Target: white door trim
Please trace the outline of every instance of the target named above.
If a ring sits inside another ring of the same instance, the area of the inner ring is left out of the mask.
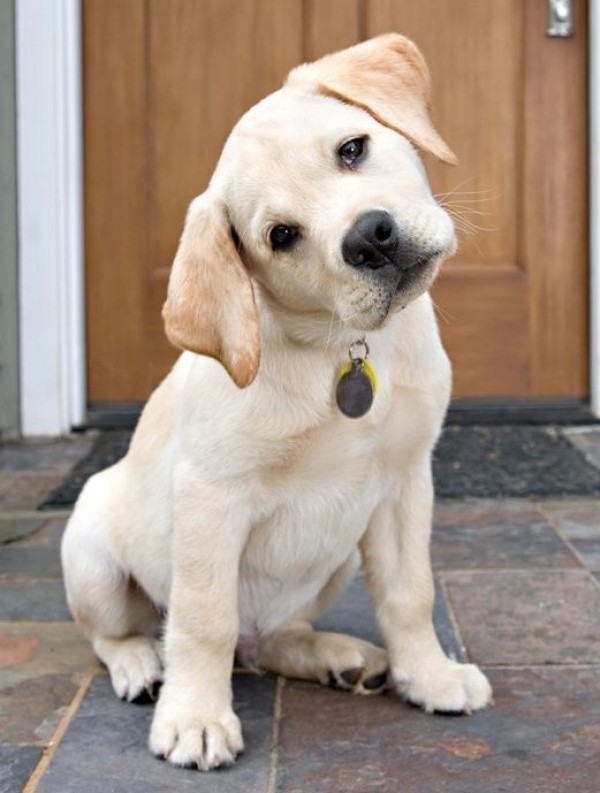
[[[81,12],[79,0],[16,0],[16,34],[19,260],[21,430],[24,435],[53,435],[66,432],[84,420],[86,405],[85,373],[82,155],[81,44]]]

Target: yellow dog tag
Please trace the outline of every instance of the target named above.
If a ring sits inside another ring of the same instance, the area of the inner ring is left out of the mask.
[[[366,358],[353,357],[340,369],[336,390],[336,400],[341,413],[350,418],[359,418],[365,415],[372,406],[377,387],[377,377],[373,368]]]

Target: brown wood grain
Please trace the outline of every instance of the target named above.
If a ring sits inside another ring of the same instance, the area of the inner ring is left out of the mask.
[[[84,0],[85,188],[88,387],[91,402],[143,399],[164,375],[178,353],[165,340],[160,313],[169,271],[189,200],[205,188],[228,132],[243,112],[264,95],[278,88],[290,67],[374,34],[396,29],[414,38],[428,59],[433,79],[433,109],[438,128],[461,159],[456,169],[430,160],[427,166],[435,193],[456,217],[461,245],[456,259],[447,265],[434,291],[443,338],[455,365],[455,397],[583,397],[587,394],[586,55],[586,0],[576,0],[577,36],[564,41],[546,38],[546,0],[451,0],[243,0]]]
[[[435,163],[428,163],[433,186],[458,204],[457,226],[472,223],[483,228],[471,236],[461,231],[459,253],[434,291],[438,304],[453,321],[441,322],[442,335],[455,367],[455,397],[584,397],[587,393],[587,277],[586,116],[585,107],[587,3],[583,0],[576,3],[577,35],[570,39],[549,39],[546,35],[546,2],[542,0],[456,0],[446,5],[442,23],[430,27],[430,20],[443,13],[436,0],[371,0],[369,7],[369,34],[397,28],[413,37],[425,53],[433,76],[435,118],[461,160],[456,172]],[[485,214],[469,214],[469,206]],[[494,267],[504,261],[513,267]]]
[[[462,264],[458,262],[446,265],[432,292],[441,333],[453,365],[453,395],[486,398],[502,398],[528,394],[530,390],[529,372],[527,305],[527,275],[513,263]]]
[[[587,80],[586,76],[587,2],[579,0],[575,3],[576,37],[564,39],[549,39],[541,33],[545,24],[545,4],[540,2],[526,3],[526,25],[524,123],[522,255],[529,274],[529,306],[531,350],[531,393],[535,396],[581,396],[588,393],[588,330],[587,129]]]
[[[519,186],[518,173],[520,104],[518,100],[522,75],[521,0],[453,0],[449,4],[435,0],[372,0],[368,5],[368,36],[394,29],[411,37],[424,53],[432,76],[433,98],[433,115],[440,132],[460,159],[456,168],[429,159],[427,165],[434,192],[455,211],[458,225],[466,229],[460,233],[459,261],[476,263],[482,260],[504,262],[516,259],[516,220]]]
[[[84,183],[85,223],[87,355],[88,393],[90,400],[119,399],[126,400],[144,397],[149,388],[145,351],[145,313],[144,272],[148,256],[148,223],[146,186],[148,177],[145,141],[148,122],[145,91],[145,0],[86,0],[83,7],[85,150]]]
[[[364,3],[360,0],[304,0],[303,7],[304,34],[303,55],[303,60],[310,61],[317,59],[328,53],[350,46],[366,36],[362,28],[363,20],[362,10]]]
[[[150,143],[148,170],[150,201],[148,220],[152,244],[147,285],[149,354],[148,365],[152,386],[157,385],[177,354],[162,332],[160,310],[165,296],[168,275],[189,201],[206,188],[228,134],[243,113],[264,96],[279,88],[291,68],[302,60],[302,0],[286,0],[282,3],[258,0],[150,0],[147,5],[148,40],[147,44],[148,120]]]

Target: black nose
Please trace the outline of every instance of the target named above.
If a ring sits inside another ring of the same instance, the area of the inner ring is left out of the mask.
[[[345,262],[354,267],[368,267],[372,269],[377,269],[385,264],[393,263],[399,242],[399,231],[393,217],[387,212],[379,210],[373,210],[360,215],[344,237],[342,243],[342,255]]]
[[[358,268],[366,267],[375,271],[389,263],[402,270],[408,270],[414,266],[423,263],[427,257],[422,247],[416,244],[405,234],[401,231],[390,213],[380,210],[371,210],[360,215],[342,240],[342,257],[348,265]]]

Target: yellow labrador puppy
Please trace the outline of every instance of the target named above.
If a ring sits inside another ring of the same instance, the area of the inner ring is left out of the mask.
[[[428,113],[429,75],[421,54],[407,38],[390,33],[292,70],[284,87],[252,108],[233,129],[207,191],[191,203],[171,275],[164,315],[168,337],[185,351],[146,406],[125,459],[88,480],[67,528],[61,550],[70,609],[108,668],[116,694],[132,701],[164,679],[150,734],[150,750],[174,764],[209,769],[232,762],[243,747],[240,723],[232,708],[231,675],[235,650],[246,664],[291,677],[335,684],[362,694],[383,689],[386,677],[401,696],[429,711],[469,712],[491,703],[491,687],[476,666],[459,664],[444,655],[432,626],[433,585],[429,554],[432,503],[431,452],[439,433],[450,394],[451,369],[440,342],[428,291],[443,260],[456,249],[452,221],[433,199],[416,148],[450,163],[455,157],[433,127]],[[343,634],[316,632],[310,624],[344,589],[362,562],[386,650]],[[165,613],[163,644],[157,640]]]

